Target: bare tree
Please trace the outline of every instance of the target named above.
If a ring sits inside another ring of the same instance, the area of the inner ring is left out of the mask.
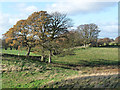
[[[83,40],[84,45],[86,48],[86,44],[91,44],[89,43],[97,42],[98,35],[100,31],[97,25],[95,24],[83,24],[85,25],[81,25],[77,27],[77,29],[79,32]]]
[[[49,38],[49,44],[47,44],[48,46],[47,47],[49,51],[49,63],[51,63],[51,57],[53,48],[56,48],[52,45],[54,44],[51,45],[51,43],[55,42],[54,41],[62,37],[66,37],[64,36],[66,32],[67,33],[69,28],[72,27],[72,23],[71,22],[72,20],[66,17],[66,14],[62,14],[58,12],[57,12],[50,14],[51,16],[51,24],[49,28],[49,35],[50,33]]]

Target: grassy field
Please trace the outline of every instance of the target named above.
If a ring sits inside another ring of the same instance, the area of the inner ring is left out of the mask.
[[[27,51],[25,50],[14,50],[16,49],[11,50],[8,48],[7,50],[3,49],[2,48],[2,53],[9,54],[19,55],[17,54],[21,55],[26,55]],[[31,52],[30,55],[33,56],[39,56],[36,54]]]
[[[75,50],[75,55],[60,57],[57,56],[53,57],[53,62],[60,63],[73,64],[88,65],[111,65],[109,64],[113,65],[118,63],[118,48],[91,48],[85,49],[79,48]]]
[[[53,65],[37,61],[25,59],[22,58],[22,59],[15,57],[11,57],[7,56],[9,57],[3,57],[2,65],[3,67],[3,75],[2,80],[3,80],[2,82],[3,88],[18,88],[19,87],[24,88],[22,87],[27,88],[32,88],[30,87],[34,88],[38,87],[38,88],[46,83],[59,80],[62,78],[63,79],[74,74],[76,74],[79,72],[75,71],[74,71],[70,69],[69,70],[62,68],[58,67],[54,67]]]
[[[68,87],[71,86],[70,83],[75,83],[76,81],[75,77],[79,78],[78,77],[86,75],[97,74],[97,73],[100,74],[102,73],[107,75],[107,73],[109,77],[102,77],[99,79],[95,79],[99,81],[95,85],[94,83],[94,87],[102,87],[102,85],[98,85],[99,82],[105,84],[106,86],[104,87],[118,87],[118,85],[120,85],[117,81],[118,80],[116,76],[110,76],[110,73],[117,74],[118,72],[118,48],[93,48],[83,49],[79,48],[74,50],[75,54],[75,55],[60,56],[56,56],[52,57],[52,63],[50,64],[43,62],[38,61],[33,59],[23,57],[23,58],[18,57],[4,56],[2,58],[2,84],[3,88],[37,88],[48,87],[46,88],[53,87],[62,87],[66,86],[66,83],[69,83]],[[89,78],[87,78],[85,82],[82,78],[82,81],[87,83],[85,84],[87,85],[82,85],[82,83],[79,83],[80,88],[81,86],[86,87],[84,86],[90,87],[92,87],[91,86],[90,82],[92,82],[94,78],[92,78],[92,80],[88,83],[86,81],[89,80]],[[15,54],[19,51],[14,50],[10,51],[11,50],[4,50],[1,52],[11,54]],[[111,80],[115,82],[110,82],[110,85],[107,84],[107,85],[104,83],[108,83]],[[20,53],[22,54],[20,55],[24,55],[25,52],[26,54],[26,51],[24,51]],[[73,78],[73,80],[69,82],[69,78]],[[31,53],[32,56],[37,55],[32,53]],[[65,80],[68,79],[68,82],[63,80]],[[61,82],[64,82],[62,85]],[[102,81],[103,79],[104,81],[104,82]],[[75,78],[75,82],[74,81]]]
[[[88,65],[92,64],[96,65],[94,64],[98,65],[103,64],[107,65],[108,64],[113,64],[111,65],[119,63],[118,62],[118,48],[90,48],[86,49],[80,48],[78,48],[74,50],[75,55],[58,56],[53,56],[52,58],[52,62],[57,63],[72,64]],[[17,50],[4,50],[3,48],[2,53],[13,54],[18,55],[18,51],[19,53],[19,55],[26,55],[27,52],[25,50],[21,51]],[[30,53],[30,56],[40,56],[40,54]]]

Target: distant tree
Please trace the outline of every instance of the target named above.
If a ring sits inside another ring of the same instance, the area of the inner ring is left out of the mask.
[[[69,31],[67,34],[67,38],[66,42],[68,43],[67,46],[69,48],[71,48],[75,46],[75,32],[73,31]]]
[[[111,41],[112,43],[112,39],[108,38],[103,38],[104,45],[108,46]]]
[[[116,39],[115,37],[115,42],[117,45],[120,44],[120,37],[119,35]]]
[[[109,45],[110,41],[111,42],[113,41],[109,38],[103,38],[103,40],[104,44]]]
[[[97,43],[99,43],[97,44],[103,46],[107,46],[112,42],[114,42],[114,40],[109,38],[101,38],[103,39],[98,39]]]
[[[89,44],[93,42],[97,42],[98,36],[100,31],[97,25],[95,24],[83,24],[85,25],[81,25],[77,27],[77,30],[82,34],[80,34],[83,40],[84,45],[86,48],[86,44]]]
[[[98,46],[103,46],[104,44],[103,39],[98,39],[97,42]]]
[[[82,38],[80,34],[77,30],[72,30],[68,32],[67,35],[67,41],[65,42],[69,43],[66,45],[71,48],[74,47],[83,45]]]

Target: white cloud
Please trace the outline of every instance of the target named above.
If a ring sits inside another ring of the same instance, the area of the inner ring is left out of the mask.
[[[36,6],[32,5],[28,5],[25,3],[18,3],[20,4],[16,4],[16,7],[20,12],[25,14],[26,13],[31,13],[39,10],[38,9]]]
[[[19,15],[18,13],[14,14],[10,13],[6,14],[8,13],[2,13],[1,11],[3,10],[0,10],[0,38],[2,37],[2,33],[3,35],[6,31],[10,30],[8,29],[10,28],[14,25],[15,25],[18,20],[22,19],[26,19],[28,16],[29,15],[35,11],[39,10],[38,9],[37,7],[32,5],[33,6],[29,6],[24,3],[20,3],[18,4],[17,4],[13,7],[17,8],[15,9],[19,11]]]
[[[102,27],[104,32],[113,33],[118,33],[118,25],[109,25],[101,27],[101,29]]]
[[[38,10],[39,9],[35,6],[29,6],[25,8],[24,11],[27,12],[33,12]]]
[[[100,23],[99,24],[101,31],[101,32],[106,33],[118,33],[118,22],[117,21],[113,21],[113,22]]]
[[[39,10],[36,8],[38,7],[32,6],[28,6],[24,3],[19,3],[21,4],[18,4],[14,7],[18,8],[16,9],[20,11],[20,14],[15,13],[17,14],[9,14],[5,13],[5,14],[1,12],[0,13],[0,39],[2,37],[2,33],[3,35],[6,31],[10,30],[8,29],[10,28],[14,25],[15,25],[18,20],[22,19],[26,19],[28,16],[29,15],[35,11]]]
[[[72,0],[68,1],[70,0],[66,0],[62,2],[56,2],[52,4],[47,6],[47,11],[51,11],[49,12],[54,11],[52,12],[57,11],[58,11],[70,14],[83,13],[98,12],[106,8],[107,7],[113,6],[114,4],[115,3],[106,2],[102,3],[104,2],[82,2],[81,0],[77,1],[79,0]]]
[[[15,25],[18,20],[20,20],[20,18],[9,18],[9,22],[7,22],[11,25]]]
[[[97,2],[90,2],[92,3],[87,2],[83,2],[80,0],[79,1],[73,0],[67,1],[69,0],[66,0],[62,2],[56,2],[52,4],[49,4],[47,7],[47,11],[59,11],[67,13],[70,12],[69,14],[84,13],[97,12],[102,10],[106,8],[107,7],[113,6],[114,5],[113,3],[109,4],[111,3],[107,4],[109,3],[101,3],[101,4]],[[2,34],[6,32],[10,28],[19,20],[22,19],[26,19],[28,16],[29,15],[33,13],[34,11],[38,11],[38,8],[37,7],[32,5],[33,6],[28,5],[24,3],[20,3],[15,6],[18,10],[21,13],[19,14],[14,15],[10,14],[11,15],[7,14],[4,14],[0,13],[0,33]],[[103,24],[100,26],[102,30],[101,32],[104,32],[102,33],[106,32],[117,33],[117,24],[114,23],[110,24],[106,23],[108,24]],[[1,38],[1,34],[0,36]]]
[[[98,36],[102,38],[107,37],[114,38],[115,39],[118,35],[118,22],[116,21],[112,21],[114,22],[108,22],[104,23],[106,22],[102,23],[99,23],[99,26],[101,31],[99,35],[101,36]]]
[[[20,20],[19,16],[17,15],[18,16],[8,14],[0,13],[0,39],[2,37],[2,33],[3,35],[6,31],[10,30],[8,29],[10,28],[14,25],[15,25],[18,20]]]
[[[9,15],[8,14],[4,14],[0,13],[0,38],[1,38],[3,33],[5,33],[7,28],[9,25],[7,22],[9,21],[8,17]]]

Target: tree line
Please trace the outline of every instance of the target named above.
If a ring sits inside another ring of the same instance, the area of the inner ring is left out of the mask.
[[[35,12],[31,14],[28,18],[24,20],[20,20],[11,28],[4,34],[3,35],[3,45],[6,50],[9,46],[11,50],[13,47],[17,49],[23,48],[27,48],[27,52],[26,56],[29,56],[31,51],[34,52],[41,52],[41,61],[45,61],[45,53],[47,50],[49,58],[49,63],[51,63],[51,57],[52,55],[56,55],[62,53],[63,53],[68,50],[70,50],[71,47],[80,46],[84,45],[84,46],[88,45],[92,45],[97,46],[98,36],[100,31],[98,26],[95,24],[88,24],[80,25],[76,28],[78,29],[71,30],[72,24],[72,20],[69,18],[68,18],[66,14],[62,14],[58,12],[50,13],[50,14],[45,11],[38,11],[40,12]]]

